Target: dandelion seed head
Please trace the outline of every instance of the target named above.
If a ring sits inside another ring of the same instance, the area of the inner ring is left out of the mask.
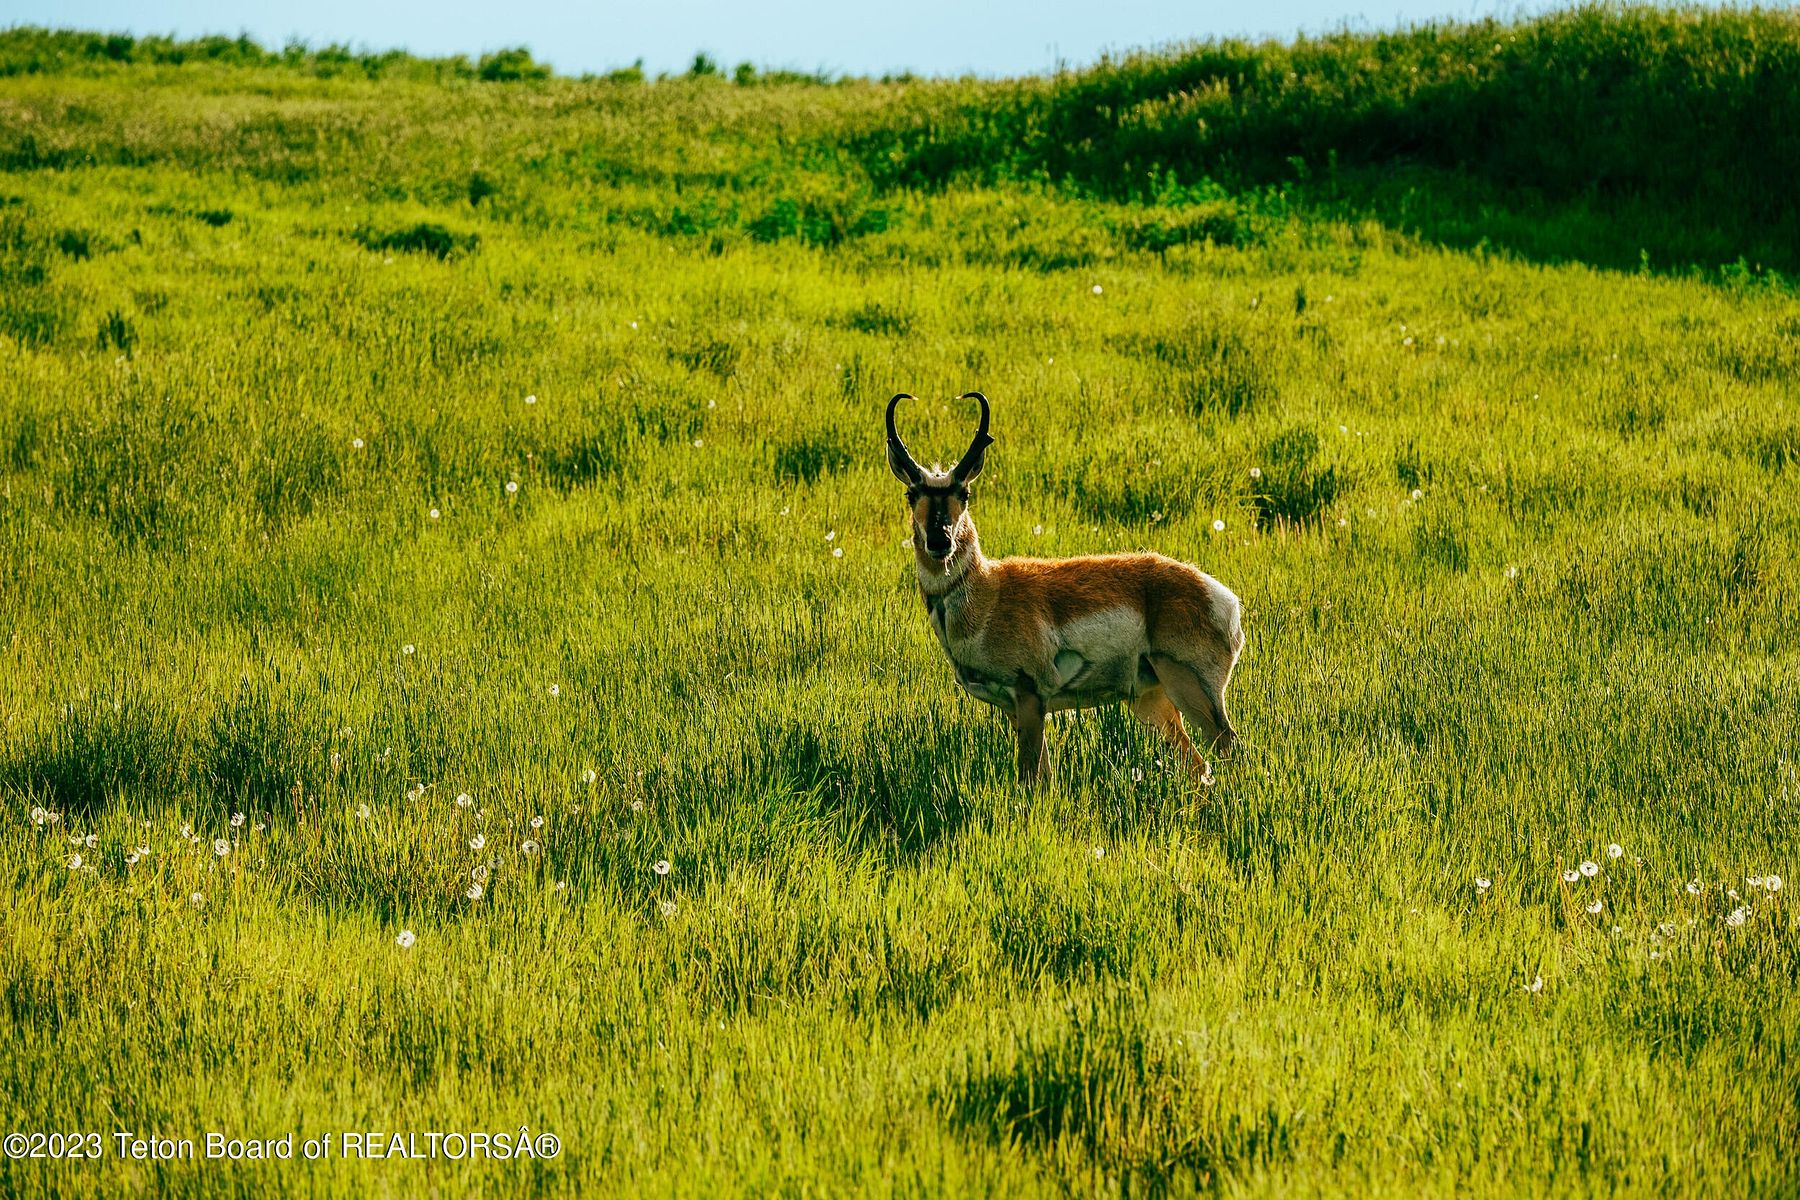
[[[1410,499],[1415,502],[1422,500],[1423,496],[1422,489],[1414,488],[1410,494]]]
[[[1783,881],[1779,875],[1772,874],[1765,877],[1765,890],[1772,892],[1777,892],[1781,889]]]
[[[520,847],[521,853],[527,856],[535,855],[540,849],[539,843],[534,840],[527,839],[521,843]]]
[[[677,906],[674,901],[665,899],[658,902],[658,912],[665,918],[672,917],[677,912]]]
[[[1103,294],[1103,286],[1097,283],[1092,286],[1091,291],[1093,295],[1099,295]]]
[[[361,803],[356,810],[356,815],[363,820],[368,820],[371,816],[371,811],[369,807],[366,803]]]
[[[478,851],[484,848],[486,842],[484,834],[477,833],[468,843],[471,850]]]
[[[490,876],[490,868],[485,864],[476,864],[469,872],[470,878],[477,884],[485,884]]]
[[[415,645],[408,643],[402,646],[402,653],[409,656],[416,652]]]
[[[844,551],[842,547],[834,547],[832,551],[832,557],[840,559],[844,556]]]
[[[1215,519],[1212,523],[1212,529],[1216,532],[1223,532],[1227,525],[1223,519]]]
[[[1591,878],[1598,875],[1600,869],[1597,863],[1590,860],[1585,860],[1579,865],[1579,870],[1582,875]]]
[[[1735,909],[1725,919],[1727,925],[1735,928],[1744,925],[1751,911],[1746,905]]]
[[[437,520],[441,518],[441,513],[439,509],[434,507],[429,510],[428,515],[430,519]]]
[[[533,816],[529,823],[530,827],[534,830],[539,830],[545,825],[545,818],[540,815]]]
[[[597,773],[593,768],[588,768],[582,772],[582,782],[589,784],[594,784],[597,780]]]
[[[77,870],[81,868],[83,864],[83,856],[78,852],[74,852],[68,860],[68,868],[71,870]]]
[[[1623,847],[1617,843],[1608,844],[1607,851],[1607,856],[1616,860],[1623,857],[1624,853]]]
[[[1604,904],[1603,900],[1597,898],[1585,906],[1587,912],[1591,914],[1597,914],[1602,911]]]
[[[402,929],[395,939],[397,945],[403,949],[408,949],[412,948],[416,940],[414,933],[409,929]]]
[[[653,871],[660,876],[667,876],[670,872],[672,868],[669,860],[658,860],[653,866]]]
[[[213,848],[215,855],[222,858],[228,855],[231,849],[231,845],[227,840],[221,838],[213,840]]]
[[[231,816],[229,824],[233,827],[240,827],[246,822],[245,814],[241,812],[236,812]]]
[[[1491,878],[1477,877],[1474,882],[1478,891],[1485,892],[1492,887],[1492,883]]]
[[[1573,883],[1579,880],[1582,874],[1577,870],[1572,868],[1562,871],[1562,879],[1567,883]]]
[[[457,806],[466,808],[471,806],[472,802],[472,797],[466,793],[461,793],[456,798],[455,802]]]
[[[193,892],[190,897],[190,902],[193,907],[198,908],[204,907],[205,903],[205,898],[202,892]]]
[[[465,894],[470,901],[477,901],[482,898],[484,891],[482,884],[478,883],[471,883]]]
[[[517,492],[519,488],[519,483],[515,480],[509,480],[505,485],[505,491],[509,494],[513,494]]]
[[[553,698],[560,696],[560,685],[553,683],[548,686],[548,694]]]
[[[359,450],[364,448],[364,439],[357,437],[352,439],[351,446],[355,449]]]

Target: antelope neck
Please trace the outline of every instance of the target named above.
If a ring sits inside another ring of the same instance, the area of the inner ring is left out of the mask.
[[[921,593],[928,607],[935,611],[942,606],[967,583],[971,575],[980,570],[984,562],[977,536],[972,531],[964,543],[958,546],[950,561],[948,571],[928,570],[922,562],[915,560],[916,572]]]

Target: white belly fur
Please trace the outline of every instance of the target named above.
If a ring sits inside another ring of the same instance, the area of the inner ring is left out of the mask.
[[[1056,708],[1106,703],[1134,697],[1138,691],[1138,664],[1149,649],[1143,614],[1135,608],[1116,608],[1094,613],[1071,622],[1057,631],[1058,648],[1053,659],[1054,677],[1038,681],[1047,707]]]

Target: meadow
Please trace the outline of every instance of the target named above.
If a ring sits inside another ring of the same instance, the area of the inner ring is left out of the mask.
[[[99,1161],[0,1156],[6,1196],[225,1195],[1792,1195],[1800,1191],[1800,861],[1800,316],[1792,198],[1765,190],[1796,146],[1776,135],[1800,104],[1800,25],[1791,12],[1618,9],[1299,44],[1171,49],[1040,81],[824,80],[747,72],[562,80],[530,67],[10,31],[0,48],[0,1132],[100,1133]],[[915,593],[903,497],[881,456],[886,398],[917,393],[905,436],[926,461],[968,444],[971,387],[993,399],[995,442],[973,504],[988,554],[1154,549],[1198,564],[1243,597],[1248,645],[1230,696],[1243,747],[1202,787],[1121,709],[1056,717],[1043,787],[1018,787],[1005,720],[957,690]],[[122,1159],[116,1139],[520,1131],[560,1138],[556,1156],[233,1162]],[[1570,81],[1607,139],[1549,141]],[[1629,121],[1654,92],[1712,132]]]

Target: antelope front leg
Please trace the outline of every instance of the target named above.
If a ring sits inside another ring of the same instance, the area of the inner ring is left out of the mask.
[[[1018,777],[1020,784],[1034,786],[1040,776],[1045,745],[1044,728],[1044,710],[1042,700],[1029,685],[1022,684],[1018,689],[1014,713],[1014,722],[1018,740]]]

